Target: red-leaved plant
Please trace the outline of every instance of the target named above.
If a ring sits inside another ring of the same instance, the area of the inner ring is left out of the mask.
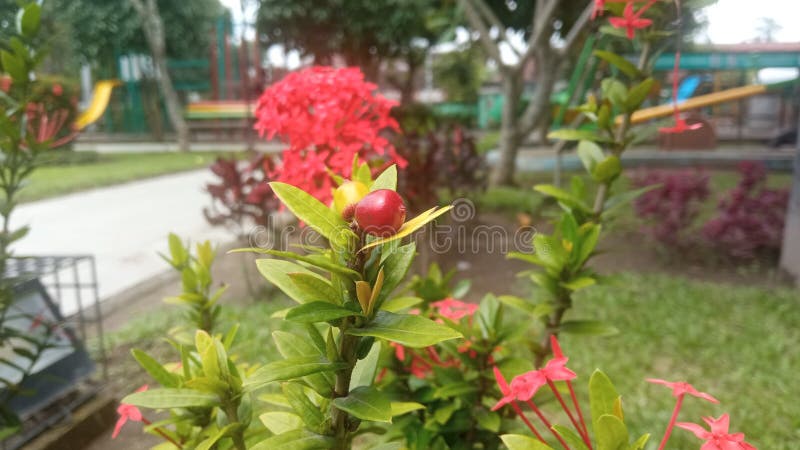
[[[643,230],[658,242],[667,246],[681,248],[696,242],[691,236],[692,226],[698,217],[702,205],[709,195],[709,175],[701,170],[649,170],[636,173],[631,176],[632,185],[638,188],[655,185],[660,186],[643,194],[633,202],[638,217],[648,221]]]
[[[789,194],[787,189],[771,189],[766,186],[767,172],[765,166],[759,162],[746,161],[739,164],[740,180],[737,186],[727,193],[719,202],[717,215],[703,226],[703,234],[715,246],[732,257],[742,259],[750,259],[762,252],[777,252],[781,245]]]

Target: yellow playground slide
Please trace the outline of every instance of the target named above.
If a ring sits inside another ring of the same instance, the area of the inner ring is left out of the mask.
[[[759,84],[734,88],[690,98],[685,101],[678,104],[677,109],[681,112],[736,100],[766,93],[768,86]],[[668,116],[674,113],[674,107],[671,103],[638,110],[631,116],[631,122],[635,124],[648,121],[654,119]],[[616,123],[621,123],[622,117],[620,116],[616,118]]]
[[[80,131],[97,120],[102,116],[108,105],[113,88],[121,84],[120,80],[101,80],[95,84],[91,103],[87,109],[78,116],[72,126],[74,131]]]

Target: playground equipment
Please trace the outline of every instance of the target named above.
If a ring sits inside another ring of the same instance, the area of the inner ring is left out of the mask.
[[[69,132],[65,135],[56,139],[56,137],[62,130],[69,114],[66,109],[59,109],[49,113],[42,104],[29,105],[29,119],[28,128],[31,133],[35,135],[38,142],[51,141],[50,148],[56,148],[62,146],[73,140],[77,134],[96,121],[102,116],[108,105],[113,88],[121,83],[117,80],[101,80],[95,85],[92,100],[88,108],[79,115],[70,126]]]

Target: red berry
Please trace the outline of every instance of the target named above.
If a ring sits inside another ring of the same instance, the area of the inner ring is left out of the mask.
[[[406,210],[402,197],[393,190],[385,189],[381,189],[368,194],[356,204],[355,213],[355,218],[358,225],[362,230],[371,235],[379,237],[389,237],[397,233],[405,220]]]

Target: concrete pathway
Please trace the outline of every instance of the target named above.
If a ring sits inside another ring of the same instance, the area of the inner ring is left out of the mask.
[[[206,182],[213,180],[213,175],[206,169],[196,171],[174,174],[98,189],[20,205],[12,217],[15,226],[31,225],[31,233],[19,242],[13,250],[19,255],[47,255],[84,254],[94,255],[97,265],[100,299],[104,300],[168,270],[167,264],[156,254],[167,250],[166,237],[170,231],[195,242],[208,239],[218,244],[231,240],[231,234],[222,228],[211,227],[203,217],[202,209],[209,204],[210,197],[203,190]],[[62,305],[62,312],[68,314],[76,307],[66,299]]]

